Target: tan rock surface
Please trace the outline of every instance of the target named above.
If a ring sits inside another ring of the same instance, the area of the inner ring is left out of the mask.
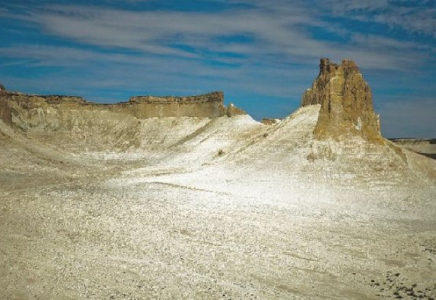
[[[263,118],[261,121],[262,124],[267,125],[272,125],[277,123],[281,121],[279,119]]]
[[[241,115],[246,115],[247,113],[243,110],[239,108],[238,108],[232,103],[230,103],[227,108],[226,110],[226,114],[229,118],[230,117]]]
[[[10,114],[14,115],[16,120],[14,123],[21,127],[26,125],[27,120],[32,119],[41,118],[40,122],[49,124],[51,122],[44,117],[53,114],[64,114],[70,111],[93,111],[125,114],[139,118],[137,119],[172,117],[188,117],[211,118],[223,116],[226,112],[224,105],[224,97],[222,92],[215,92],[198,96],[182,97],[164,97],[142,96],[133,97],[127,102],[115,104],[99,104],[88,102],[81,97],[63,96],[48,96],[30,95],[6,92],[0,95],[1,107],[5,109],[13,109]],[[12,116],[7,116],[8,119],[12,119]],[[21,118],[21,122],[17,120]]]
[[[62,96],[53,95],[49,96],[29,95],[18,93],[7,92],[0,95],[0,118],[6,123],[20,129],[28,136],[57,147],[76,152],[87,151],[122,151],[147,146],[149,140],[154,140],[154,145],[159,143],[167,145],[173,132],[180,132],[176,130],[168,131],[172,126],[181,127],[183,123],[190,128],[188,124],[192,125],[205,123],[201,120],[217,118],[223,116],[236,116],[246,113],[231,104],[227,109],[224,105],[224,96],[222,92],[214,92],[198,96],[180,97],[165,97],[143,96],[132,97],[128,102],[113,104],[99,104],[87,102],[82,97]],[[160,122],[163,126],[158,136],[144,136],[141,132],[148,132],[152,134],[150,128],[156,128]],[[193,118],[189,122],[187,118]],[[162,142],[158,142],[160,138]]]
[[[341,65],[331,63],[329,59],[323,58],[320,62],[320,72],[313,84],[311,88],[304,93],[302,101],[302,106],[320,104],[321,108],[319,119],[314,133],[316,139],[323,139],[332,138],[334,139],[347,138],[347,136],[360,136],[366,140],[377,143],[381,141],[380,129],[378,116],[373,112],[372,97],[371,90],[365,81],[356,64],[350,60],[343,60]]]

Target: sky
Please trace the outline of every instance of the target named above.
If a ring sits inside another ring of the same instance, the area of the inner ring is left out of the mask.
[[[254,119],[286,117],[300,106],[302,95],[319,73],[319,58],[326,57],[337,63],[344,59],[351,59],[355,61],[372,89],[374,106],[381,119],[382,134],[386,137],[436,138],[436,0],[365,0],[268,0],[123,0],[0,0],[0,82],[9,90],[35,94],[56,94],[81,96],[91,102],[110,103],[125,101],[135,95],[179,96],[194,95],[220,90],[224,92],[226,104],[232,103],[248,112]]]

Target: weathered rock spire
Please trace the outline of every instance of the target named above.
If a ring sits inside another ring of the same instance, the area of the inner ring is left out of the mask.
[[[313,84],[311,88],[304,93],[301,106],[320,104],[321,106],[319,118],[314,133],[315,138],[320,139],[325,139],[330,138],[337,139],[351,135],[355,135],[360,136],[368,141],[375,142],[381,141],[380,129],[378,116],[374,113],[372,101],[372,96],[370,88],[363,78],[356,64],[350,60],[343,60],[342,64],[338,65],[330,62],[328,58],[322,58],[320,62],[320,72]]]

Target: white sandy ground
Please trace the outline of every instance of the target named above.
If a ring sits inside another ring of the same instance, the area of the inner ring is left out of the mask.
[[[57,149],[17,135],[0,123],[0,299],[382,299],[386,298],[429,299],[436,297],[436,183],[431,175],[436,168],[432,160],[404,151],[406,159],[396,156],[391,148],[370,146],[358,140],[351,143],[313,142],[311,135],[319,107],[306,107],[274,126],[264,126],[245,116],[212,120],[177,120],[184,124],[169,132],[145,123],[141,139],[148,142],[129,152],[104,151],[68,154]],[[325,152],[326,146],[337,156],[332,159],[307,160],[308,154]],[[154,141],[146,132],[153,127]]]

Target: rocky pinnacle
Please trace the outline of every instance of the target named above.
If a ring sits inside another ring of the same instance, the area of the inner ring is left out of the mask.
[[[377,143],[382,141],[378,116],[374,113],[372,101],[372,96],[370,88],[363,77],[354,61],[344,59],[340,65],[332,63],[326,58],[322,58],[320,62],[320,73],[310,88],[304,94],[302,100],[302,106],[321,104],[319,118],[313,134],[316,138],[321,140],[331,138],[337,140],[343,139],[352,136],[359,136],[371,142]]]

